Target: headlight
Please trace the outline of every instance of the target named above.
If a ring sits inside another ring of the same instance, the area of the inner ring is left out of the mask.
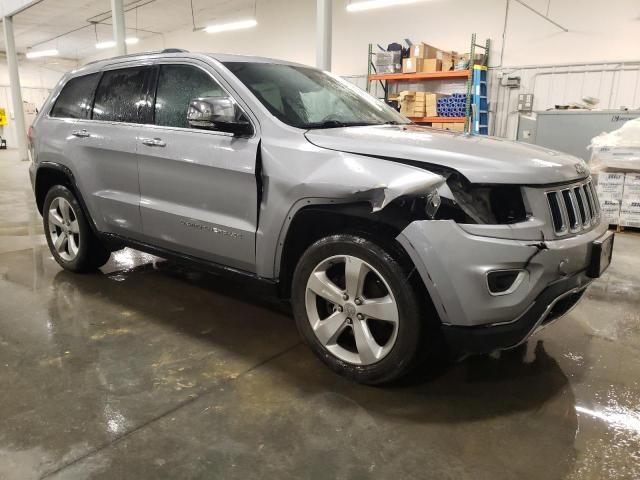
[[[474,223],[485,224],[510,224],[524,221],[527,217],[521,187],[516,185],[475,185],[457,177],[450,177],[447,183],[453,195],[454,202]]]

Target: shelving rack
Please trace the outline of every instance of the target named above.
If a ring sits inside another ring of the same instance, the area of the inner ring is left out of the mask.
[[[373,45],[369,43],[368,54],[368,64],[367,91],[371,92],[371,83],[379,81],[384,92],[384,100],[387,101],[389,96],[389,85],[393,83],[440,80],[458,80],[466,79],[466,87],[467,97],[464,117],[409,117],[416,123],[465,123],[465,132],[486,134],[488,119],[488,103],[486,83],[486,67],[488,63],[490,42],[488,38],[484,45],[479,45],[476,40],[476,35],[474,32],[471,37],[471,43],[469,51],[470,59],[470,68],[466,70],[459,70],[423,73],[379,73],[375,72]],[[484,50],[482,60],[479,65],[474,65],[476,49]],[[477,95],[476,90],[483,92],[482,98],[472,99],[472,95]],[[478,88],[474,88],[474,78],[478,74],[477,84]],[[479,122],[474,122],[475,117],[482,117]],[[482,66],[484,70],[476,68]]]
[[[479,134],[488,134],[488,117],[487,74],[490,46],[490,40],[486,38],[485,45],[478,44],[476,38],[476,33],[473,33],[471,37],[469,72],[467,87],[465,126],[465,132]],[[475,64],[475,58],[476,48],[483,50],[482,60],[480,64]]]

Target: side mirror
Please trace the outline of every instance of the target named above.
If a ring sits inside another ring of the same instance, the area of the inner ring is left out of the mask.
[[[230,97],[204,97],[190,100],[187,115],[187,120],[190,127],[193,128],[214,130],[232,133],[236,135],[250,135],[253,131],[250,123],[244,114]]]

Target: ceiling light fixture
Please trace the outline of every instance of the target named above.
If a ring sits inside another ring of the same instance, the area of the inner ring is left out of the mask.
[[[26,53],[26,58],[30,59],[43,57],[50,56],[57,56],[60,52],[56,49],[48,49],[50,50],[30,51]]]
[[[114,41],[107,41],[103,42],[99,42],[94,46],[98,49],[104,49],[111,48],[116,46],[116,42]],[[126,38],[125,43],[128,45],[138,44],[139,40],[137,37],[129,37],[131,38]]]
[[[426,0],[366,0],[350,3],[347,5],[346,10],[350,12],[354,12],[375,9],[396,6],[408,4],[417,3]]]
[[[254,19],[245,20],[228,23],[211,25],[204,28],[203,30],[208,33],[216,33],[229,31],[234,30],[250,28],[257,26],[257,21]]]

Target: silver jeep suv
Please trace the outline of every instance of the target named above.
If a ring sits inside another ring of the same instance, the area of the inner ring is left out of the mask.
[[[93,63],[68,73],[55,88],[30,130],[32,183],[51,253],[63,268],[82,273],[104,265],[112,251],[126,246],[266,283],[291,302],[299,332],[320,359],[337,372],[370,385],[390,381],[408,372],[440,338],[456,350],[479,353],[516,346],[575,305],[589,284],[610,264],[613,237],[601,221],[598,199],[586,164],[579,159],[545,149],[486,137],[438,131],[413,124],[397,112],[339,77],[307,66],[270,59],[173,51],[121,57]]]

